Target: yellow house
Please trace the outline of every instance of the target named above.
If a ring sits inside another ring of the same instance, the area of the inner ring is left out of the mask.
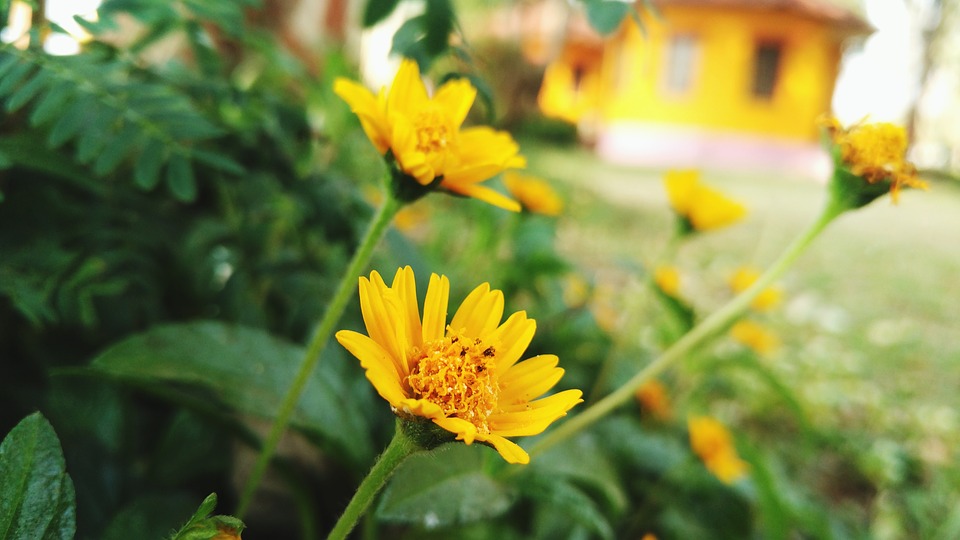
[[[615,161],[656,166],[704,166],[797,169],[809,173],[821,168],[825,159],[818,147],[817,117],[831,110],[831,100],[844,42],[851,37],[870,33],[870,26],[854,13],[827,0],[657,0],[657,14],[643,13],[644,30],[628,19],[616,33],[605,40],[590,32],[581,17],[571,19],[558,57],[547,66],[538,101],[544,114],[576,123],[602,156]]]

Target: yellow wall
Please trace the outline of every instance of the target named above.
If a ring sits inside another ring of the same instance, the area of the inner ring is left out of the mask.
[[[631,21],[607,44],[599,71],[601,83],[592,89],[596,96],[578,95],[578,101],[598,104],[601,123],[632,121],[690,126],[714,130],[766,135],[785,139],[813,141],[817,138],[816,118],[829,110],[839,59],[839,38],[824,24],[794,15],[757,12],[727,8],[662,6],[662,20],[646,17],[647,29],[644,36]],[[685,95],[671,95],[663,83],[668,39],[677,33],[697,36],[698,57],[690,90]],[[776,87],[772,99],[754,97],[751,89],[756,42],[765,40],[778,41],[783,44]],[[550,114],[550,108],[572,112],[572,105],[560,91],[548,87],[561,82],[545,80],[541,100],[545,113]],[[552,102],[543,95],[554,93]]]

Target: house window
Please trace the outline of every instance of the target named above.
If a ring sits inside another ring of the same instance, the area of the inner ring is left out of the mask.
[[[773,42],[762,42],[757,44],[755,51],[755,55],[754,72],[752,90],[753,95],[758,98],[771,99],[774,94],[778,77],[783,47],[781,43]]]
[[[665,89],[672,94],[682,94],[691,90],[698,53],[698,44],[695,36],[687,34],[680,34],[672,37],[668,43],[665,77]]]

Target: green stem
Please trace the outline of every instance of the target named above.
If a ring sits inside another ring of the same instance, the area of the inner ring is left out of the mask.
[[[398,419],[394,437],[361,484],[341,516],[328,536],[328,540],[343,539],[350,533],[360,518],[364,515],[376,496],[392,475],[399,464],[410,455],[422,449],[403,430]]]
[[[627,346],[627,336],[632,336],[632,333],[623,331],[633,319],[635,304],[627,300],[624,306],[622,319],[624,323],[620,325],[619,331],[613,334],[613,344],[601,364],[593,385],[586,398],[586,403],[594,403],[600,396],[619,359],[621,353]],[[655,272],[669,260],[674,259],[683,235],[674,233],[671,237],[659,256],[655,259],[655,263],[645,268],[643,282],[644,289],[655,295],[658,287],[655,278]]]
[[[339,283],[333,298],[328,305],[309,342],[294,381],[288,389],[269,433],[261,449],[252,472],[245,485],[236,516],[242,519],[252,501],[255,492],[283,434],[288,426],[299,399],[316,366],[336,324],[339,320],[349,300],[353,295],[358,285],[358,277],[368,263],[376,246],[402,204],[399,200],[388,194],[383,204],[373,218],[363,238]]]
[[[636,391],[642,384],[662,372],[670,365],[727,328],[739,318],[757,296],[785,272],[790,266],[831,221],[843,212],[844,208],[831,202],[826,207],[818,219],[789,245],[777,260],[752,285],[697,325],[654,360],[616,390],[558,427],[536,443],[529,452],[531,456],[541,453],[592,424],[633,398]]]

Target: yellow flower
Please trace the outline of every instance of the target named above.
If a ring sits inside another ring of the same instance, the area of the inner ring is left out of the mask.
[[[733,444],[730,434],[722,424],[713,418],[703,416],[688,418],[688,426],[691,448],[701,459],[709,471],[724,483],[731,484],[746,474],[748,465],[740,459]]]
[[[556,216],[560,214],[563,208],[563,202],[559,196],[548,183],[541,179],[508,171],[504,176],[504,184],[512,196],[519,201],[524,210],[550,216]]]
[[[389,154],[403,173],[421,187],[429,187],[438,181],[441,187],[453,193],[473,197],[510,210],[520,211],[519,203],[479,183],[508,169],[525,167],[525,160],[519,153],[519,147],[508,133],[484,126],[461,128],[478,92],[466,79],[452,80],[442,85],[431,98],[428,94],[415,62],[404,58],[388,92],[383,88],[376,96],[361,84],[339,77],[334,84],[334,92],[347,102],[358,117],[367,136],[381,154]],[[416,196],[423,194],[423,189],[417,189]]]
[[[664,177],[664,181],[670,203],[673,209],[690,228],[696,231],[703,231],[721,228],[734,223],[743,218],[746,213],[746,209],[743,205],[700,183],[699,171],[687,170],[685,171],[668,171]]]
[[[869,184],[877,184],[889,188],[892,198],[896,203],[900,189],[904,187],[927,188],[927,184],[918,178],[915,166],[905,159],[908,146],[907,136],[904,128],[888,123],[869,123],[859,122],[845,129],[834,117],[822,118],[820,123],[825,126],[835,146],[836,158],[840,159],[838,165],[843,165],[854,175],[863,179]]]
[[[209,540],[241,540],[241,531],[231,527],[222,524],[217,526],[217,534]]]
[[[635,394],[643,409],[650,412],[654,416],[661,419],[668,419],[672,414],[670,402],[664,385],[659,381],[655,379],[651,379],[640,386]]]
[[[534,400],[554,386],[564,373],[555,355],[541,355],[518,362],[535,334],[536,324],[521,311],[513,314],[500,325],[504,307],[503,294],[484,283],[469,294],[447,324],[449,283],[446,277],[432,274],[427,291],[421,320],[412,269],[405,267],[397,271],[391,286],[387,286],[376,270],[358,281],[361,309],[368,335],[346,330],[336,333],[337,340],[360,361],[369,380],[398,416],[405,418],[426,418],[468,444],[477,441],[491,445],[510,463],[529,463],[529,455],[506,437],[536,435],[581,401],[581,390],[568,390]]]
[[[680,284],[681,278],[678,270],[672,266],[662,266],[657,268],[654,273],[654,281],[657,287],[664,293],[675,298],[679,296]]]
[[[760,274],[756,269],[748,267],[741,267],[729,278],[729,284],[731,288],[735,293],[739,293],[747,289],[759,278]],[[752,301],[751,306],[754,310],[761,311],[767,311],[779,305],[782,299],[782,291],[777,287],[772,286],[765,289]]]
[[[760,355],[769,355],[776,351],[780,345],[780,341],[776,334],[770,331],[760,324],[750,320],[744,320],[736,323],[731,329],[731,336],[737,341],[753,350]]]

